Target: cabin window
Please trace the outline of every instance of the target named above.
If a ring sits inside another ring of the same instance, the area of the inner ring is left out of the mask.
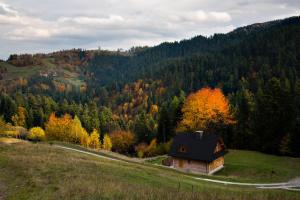
[[[182,145],[181,145],[178,150],[178,151],[182,153],[186,153],[187,151],[186,147]]]

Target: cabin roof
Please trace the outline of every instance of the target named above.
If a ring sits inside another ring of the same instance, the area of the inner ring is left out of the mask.
[[[197,132],[194,133],[179,133],[174,137],[173,142],[171,149],[169,153],[169,156],[186,159],[191,160],[195,160],[207,162],[211,162],[216,159],[226,154],[225,146],[221,151],[214,153],[214,152],[217,145],[218,141],[222,141],[221,137],[216,135],[217,134],[201,134]],[[179,150],[183,147],[184,151]]]

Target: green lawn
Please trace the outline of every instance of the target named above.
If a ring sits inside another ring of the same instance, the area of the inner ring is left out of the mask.
[[[296,177],[300,177],[300,159],[296,158],[277,156],[269,155],[253,151],[233,150],[229,150],[229,153],[225,155],[225,167],[213,176],[216,179],[233,181],[250,182],[266,183],[273,182],[284,182]],[[146,162],[153,164],[161,164],[162,160],[167,157],[165,156],[150,160]]]
[[[295,158],[269,155],[257,152],[252,151],[230,150],[228,154],[225,157],[225,168],[216,174],[218,176],[223,176],[231,178],[235,178],[238,177],[246,181],[270,182],[283,181],[287,181],[297,176],[300,177],[300,158]]]
[[[173,170],[163,169],[149,165],[111,161],[75,152],[64,150],[48,144],[35,144],[27,142],[11,143],[0,142],[0,198],[7,199],[112,199],[265,199],[300,199],[300,194],[296,192],[280,190],[263,190],[246,187],[227,186],[203,182],[195,180]]]

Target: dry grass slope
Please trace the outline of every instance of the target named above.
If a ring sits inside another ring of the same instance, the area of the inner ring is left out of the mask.
[[[190,179],[182,174],[176,172],[140,164],[128,163],[129,164],[100,159],[92,156],[66,151],[47,144],[34,144],[26,142],[21,142],[12,144],[0,143],[0,198],[11,199],[120,199],[197,199],[259,199],[263,200],[268,199],[300,199],[299,193],[287,191],[261,190],[247,188],[217,185],[209,183],[205,183]]]

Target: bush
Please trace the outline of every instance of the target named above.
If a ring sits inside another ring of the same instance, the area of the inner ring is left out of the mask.
[[[170,150],[173,143],[173,139],[170,140],[166,143],[164,145],[165,153],[169,153]]]
[[[45,133],[43,129],[39,127],[34,127],[30,129],[29,134],[27,138],[32,141],[45,141]]]
[[[138,158],[143,158],[144,157],[144,153],[142,151],[138,151],[137,154]]]
[[[150,143],[146,149],[146,153],[145,151],[147,157],[155,156],[156,155],[157,141],[156,139],[152,139]]]
[[[167,151],[166,153],[165,147],[165,143],[161,143],[157,145],[156,152],[155,151],[156,155],[162,155],[168,153]]]
[[[3,126],[1,132],[0,130],[0,135],[6,136],[7,137],[11,137],[25,139],[27,138],[28,132],[26,128],[19,126],[12,126],[12,125],[8,123],[9,124],[6,124],[4,128]]]
[[[128,153],[132,147],[133,143],[134,145],[135,139],[134,134],[130,132],[122,131],[115,131],[111,133],[110,136],[112,144],[112,150],[121,153]]]
[[[29,131],[25,128],[20,126],[15,127],[13,128],[17,133],[19,138],[23,139],[27,139],[28,135],[29,135]]]
[[[142,143],[138,144],[135,148],[136,153],[137,151],[137,155],[140,159],[141,158],[145,156],[146,157],[150,157],[156,155],[157,155],[157,144],[156,139],[153,139],[148,146],[146,143]]]
[[[140,158],[143,158],[144,157],[147,150],[148,145],[145,143],[141,143],[136,146],[135,147],[135,151],[137,152],[137,156]]]

